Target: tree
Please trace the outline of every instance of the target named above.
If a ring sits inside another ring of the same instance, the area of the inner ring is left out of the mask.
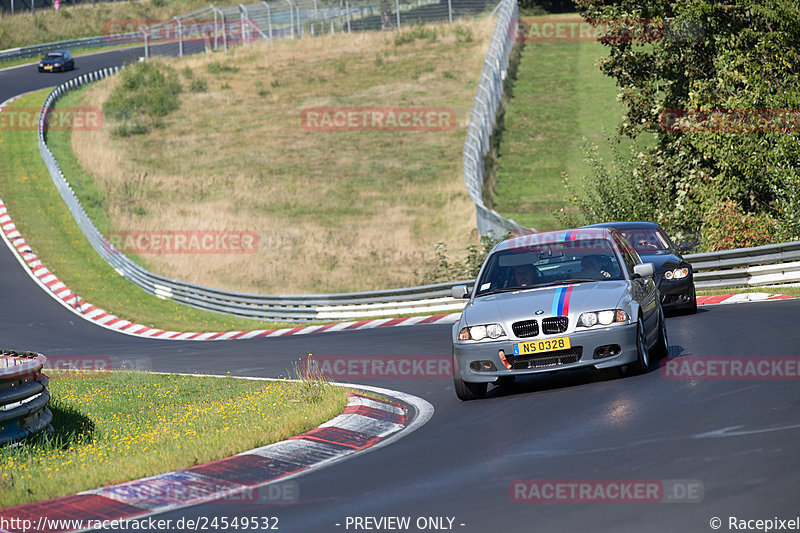
[[[763,215],[772,221],[773,238],[796,238],[800,233],[798,215],[800,200],[794,190],[800,182],[797,170],[800,166],[800,59],[800,6],[789,0],[772,0],[763,3],[751,0],[696,0],[680,1],[644,0],[577,0],[583,17],[609,30],[602,40],[610,54],[599,64],[603,72],[615,79],[627,114],[618,129],[618,135],[636,139],[646,132],[654,134],[654,144],[629,155],[637,171],[650,186],[666,191],[676,207],[661,220],[675,233],[694,232],[705,214],[730,201],[741,207],[743,215]],[[629,177],[627,186],[637,186]],[[650,197],[654,203],[661,195]]]

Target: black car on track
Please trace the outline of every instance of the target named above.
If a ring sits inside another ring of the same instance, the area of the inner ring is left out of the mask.
[[[693,246],[689,241],[683,241],[675,246],[659,224],[651,222],[611,222],[591,225],[586,227],[609,227],[620,231],[637,252],[644,262],[654,263],[655,269],[654,279],[660,292],[664,311],[679,314],[692,314],[697,312],[696,296],[691,265],[683,259],[681,253],[691,250]]]
[[[38,65],[38,72],[54,72],[58,71],[62,72],[74,69],[75,65],[73,56],[67,50],[57,50],[59,51],[48,52],[40,61]]]

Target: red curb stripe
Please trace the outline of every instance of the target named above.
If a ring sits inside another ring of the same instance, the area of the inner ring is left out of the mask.
[[[362,450],[375,444],[381,440],[381,438],[367,435],[353,431],[336,427],[320,427],[307,432],[301,435],[290,437],[291,440],[300,439],[315,441],[338,445],[357,450]]]
[[[408,317],[401,317],[399,318],[395,318],[385,323],[379,325],[376,327],[387,327],[394,326],[398,324],[407,320],[408,320]]]
[[[220,480],[247,485],[257,485],[305,469],[293,464],[288,463],[279,459],[275,459],[252,454],[244,454],[231,457],[190,468],[186,471]]]
[[[711,304],[720,303],[734,295],[729,294],[724,295],[719,295],[703,296],[697,297],[698,303],[699,305],[702,302],[703,305],[707,304]]]
[[[394,407],[404,409],[404,405],[398,403],[394,403],[386,400],[381,400],[355,393],[350,393],[350,396],[355,397],[366,399],[371,401],[380,403]]]
[[[145,513],[145,510],[96,495],[73,495],[61,498],[11,507],[0,510],[0,518],[28,520],[35,525],[26,533],[56,533],[64,531],[70,531],[70,529],[55,529],[51,527],[44,529],[35,529],[39,524],[40,517],[46,517],[51,523],[47,526],[52,526],[52,520],[110,520],[135,516]],[[9,529],[9,531],[17,531],[22,532],[22,530]]]
[[[418,322],[417,324],[425,324],[429,323],[434,322],[443,318],[449,316],[449,314],[437,314],[439,315],[434,315],[426,318]]]
[[[383,421],[388,421],[397,424],[404,424],[407,420],[405,415],[387,411],[372,407],[360,405],[350,405],[341,414],[355,414]]]
[[[371,322],[373,322],[370,320],[361,320],[363,321],[358,321],[342,329],[345,330],[349,330],[358,328],[362,326]]]

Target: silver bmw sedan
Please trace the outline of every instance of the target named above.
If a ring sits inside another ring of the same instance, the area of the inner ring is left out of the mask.
[[[618,230],[607,228],[584,228],[519,236],[497,244],[488,255],[473,287],[457,286],[452,289],[454,298],[470,298],[452,332],[454,387],[461,401],[485,397],[489,383],[508,382],[518,376],[585,367],[600,369],[617,367],[639,373],[648,372],[656,359],[667,355],[668,344],[665,322],[657,287],[653,280],[653,263],[644,263]]]

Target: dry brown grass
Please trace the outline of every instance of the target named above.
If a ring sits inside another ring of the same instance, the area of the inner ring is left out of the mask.
[[[395,34],[371,33],[319,37],[295,42],[264,43],[217,54],[166,60],[181,72],[186,67],[208,82],[208,92],[181,94],[181,109],[166,118],[163,128],[138,137],[113,137],[110,123],[96,131],[74,131],[73,147],[79,160],[107,194],[106,209],[116,230],[250,230],[261,236],[258,253],[245,255],[141,255],[152,271],[180,279],[226,289],[262,293],[337,292],[417,285],[432,263],[436,244],[441,241],[456,253],[477,240],[473,207],[462,182],[461,155],[469,112],[492,29],[491,19],[456,23],[471,30],[474,40],[458,43],[452,26],[439,26],[436,41],[421,39],[395,47]],[[441,132],[380,131],[330,132],[305,131],[299,124],[302,109],[316,106],[419,107],[454,108],[458,124],[453,130]],[[82,105],[100,107],[119,80],[114,78],[99,83],[83,95]],[[209,63],[240,69],[235,72],[210,73]]]

